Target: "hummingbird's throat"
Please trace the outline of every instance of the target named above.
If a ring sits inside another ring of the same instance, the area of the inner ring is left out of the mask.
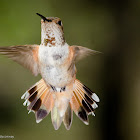
[[[49,47],[55,46],[56,44],[56,42],[55,37],[51,37],[53,38],[46,38],[48,39],[44,38],[44,45],[47,46],[49,45]]]
[[[65,41],[64,37],[58,36],[60,37],[57,37],[53,36],[51,38],[48,34],[47,36],[43,38],[42,43],[42,45],[49,47],[62,46],[64,45]]]

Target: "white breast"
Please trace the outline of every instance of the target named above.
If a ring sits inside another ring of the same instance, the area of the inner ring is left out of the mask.
[[[39,62],[40,72],[41,74],[46,83],[47,83],[54,86],[59,87],[63,86],[69,80],[68,76],[67,69],[66,67],[62,67],[62,66],[64,62],[67,58],[69,54],[69,51],[68,44],[63,45],[65,46],[50,47],[42,46],[39,47],[39,58],[40,64]]]

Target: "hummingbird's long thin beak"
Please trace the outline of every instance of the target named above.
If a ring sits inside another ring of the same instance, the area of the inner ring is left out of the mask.
[[[52,21],[48,19],[42,15],[38,13],[36,13],[37,15],[41,17],[44,21],[45,22],[46,21],[50,22]]]

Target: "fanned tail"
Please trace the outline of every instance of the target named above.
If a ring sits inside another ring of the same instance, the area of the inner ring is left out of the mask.
[[[73,117],[73,110],[77,116],[87,125],[88,125],[88,115],[93,114],[91,115],[95,115],[94,113],[95,109],[99,106],[95,103],[100,101],[99,100],[98,96],[94,93],[87,87],[80,82],[80,81],[76,79],[75,82],[65,87],[61,88],[57,88],[52,86],[46,85],[46,84],[42,78],[41,80],[34,85],[28,90],[24,93],[21,99],[25,99],[25,102],[23,103],[24,107],[26,104],[30,114],[31,111],[35,113],[36,121],[38,123],[44,119],[50,112],[51,110],[51,115],[52,123],[56,131],[60,126],[63,120],[64,125],[67,130],[69,130],[71,126]]]

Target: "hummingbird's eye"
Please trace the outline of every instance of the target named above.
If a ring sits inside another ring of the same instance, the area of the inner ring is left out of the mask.
[[[62,23],[61,20],[60,20],[56,23],[59,24],[61,27]]]

